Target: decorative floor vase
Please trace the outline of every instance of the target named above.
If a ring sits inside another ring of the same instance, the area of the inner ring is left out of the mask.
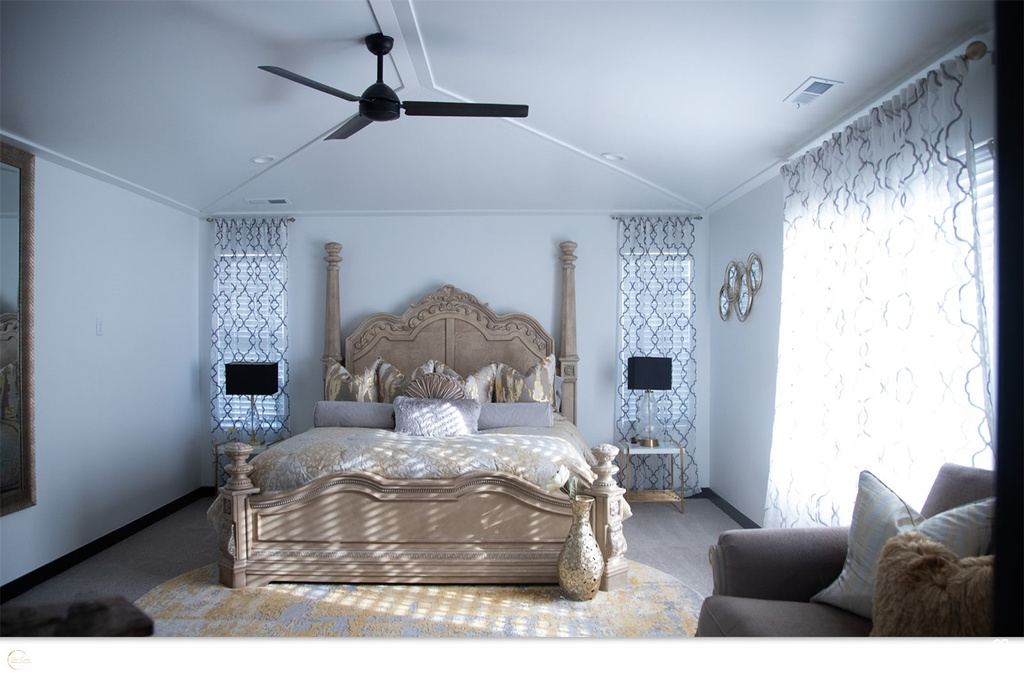
[[[558,558],[558,567],[559,583],[565,597],[574,601],[586,601],[594,598],[599,590],[605,564],[602,552],[594,536],[590,522],[590,515],[594,500],[592,496],[579,496],[572,501],[573,520],[567,538]]]

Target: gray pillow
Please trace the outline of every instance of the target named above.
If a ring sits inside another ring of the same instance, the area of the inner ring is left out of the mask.
[[[399,396],[394,401],[396,432],[411,435],[441,437],[468,435],[477,433],[477,424],[480,412],[481,403],[474,399],[448,400]]]
[[[978,556],[987,553],[994,526],[995,498],[988,498],[948,510],[926,519],[869,471],[863,471],[860,475],[849,534],[847,557],[841,572],[834,582],[811,598],[812,602],[826,603],[871,619],[879,557],[886,542],[899,533],[915,530],[948,547],[959,557]]]
[[[550,402],[517,402],[515,403],[482,403],[478,423],[478,430],[511,427],[553,427],[553,414]]]
[[[313,413],[313,427],[356,427],[386,429],[393,429],[395,425],[395,412],[393,404],[372,402],[342,401],[317,401]]]

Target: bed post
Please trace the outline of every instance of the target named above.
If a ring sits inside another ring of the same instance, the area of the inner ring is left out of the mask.
[[[327,263],[326,303],[325,312],[325,335],[324,354],[322,359],[323,367],[323,378],[326,383],[327,371],[333,362],[342,362],[342,346],[340,316],[339,265],[342,260],[340,253],[343,247],[340,243],[330,242],[324,246],[327,253],[324,259]]]
[[[245,587],[251,529],[247,509],[248,496],[261,492],[258,488],[254,487],[249,476],[254,467],[247,460],[252,453],[252,447],[246,443],[232,442],[226,446],[225,451],[232,462],[224,467],[231,477],[224,486],[219,489],[224,515],[230,519],[230,526],[226,535],[221,537],[221,557],[219,563],[219,577],[221,584],[231,588]]]
[[[628,564],[625,557],[627,547],[622,528],[623,521],[632,515],[624,501],[624,490],[616,484],[615,478],[618,468],[614,462],[619,453],[618,447],[608,444],[602,444],[592,448],[591,452],[599,463],[591,467],[597,475],[597,480],[591,484],[587,493],[595,498],[593,525],[595,536],[605,558],[605,570],[599,589],[606,591],[616,590],[625,587],[628,579]]]
[[[560,242],[562,267],[562,296],[560,337],[561,355],[559,359],[560,375],[563,379],[562,392],[561,413],[575,425],[577,422],[576,390],[578,357],[576,343],[576,306],[575,283],[575,262],[577,258],[574,252],[578,245],[571,241]]]

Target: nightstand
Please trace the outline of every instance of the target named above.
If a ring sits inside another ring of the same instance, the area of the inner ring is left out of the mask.
[[[679,503],[680,513],[685,513],[685,500],[683,494],[683,479],[684,447],[673,443],[665,444],[654,447],[646,447],[630,443],[622,443],[620,451],[620,458],[625,458],[624,467],[620,461],[620,469],[625,470],[626,501],[631,502],[666,502]],[[630,490],[631,468],[631,455],[648,456],[668,456],[670,460],[670,481],[671,489],[661,490]],[[676,454],[679,458],[680,470],[679,490],[675,491],[675,464]]]

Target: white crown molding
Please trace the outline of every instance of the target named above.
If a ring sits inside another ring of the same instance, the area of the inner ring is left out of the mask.
[[[204,214],[197,209],[119,177],[78,161],[16,135],[7,132],[0,129],[0,140],[13,145],[38,157],[104,182],[121,188],[187,214],[194,217],[200,217]]]

